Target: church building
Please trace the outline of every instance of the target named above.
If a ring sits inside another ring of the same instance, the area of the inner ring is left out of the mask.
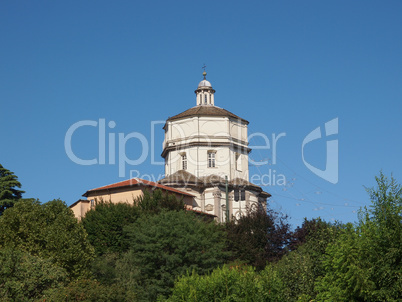
[[[249,182],[248,154],[252,151],[248,146],[248,121],[226,110],[215,105],[215,92],[204,71],[202,80],[195,91],[196,97],[196,105],[188,110],[168,118],[163,128],[165,132],[162,156],[165,160],[165,177],[157,183],[152,183],[138,178],[87,191],[84,195],[88,201],[80,200],[70,206],[79,219],[91,208],[91,203],[99,199],[115,202],[130,202],[128,196],[135,191],[137,198],[144,190],[138,190],[138,185],[142,188],[149,188],[153,184],[153,188],[162,188],[165,192],[174,194],[184,200],[187,205],[187,209],[213,217],[219,222],[223,222],[227,219],[237,218],[258,207],[266,207],[267,198],[271,196],[260,187]]]
[[[206,78],[206,72],[204,71],[202,80],[195,91],[196,97],[196,105],[188,110],[167,119],[164,129],[165,133],[162,156],[165,160],[165,178],[161,179],[158,183],[185,191],[195,196],[192,207],[203,212],[215,215],[220,222],[226,221],[226,215],[238,218],[246,213],[248,209],[256,208],[261,206],[265,207],[267,198],[271,196],[260,187],[249,182],[248,154],[252,151],[248,146],[248,121],[226,110],[215,105],[215,91],[210,83]],[[228,191],[228,195],[226,199],[226,186]]]

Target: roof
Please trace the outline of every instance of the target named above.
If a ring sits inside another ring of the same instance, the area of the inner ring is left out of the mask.
[[[203,80],[199,83],[198,88],[201,87],[212,87],[210,82],[205,79]]]
[[[249,124],[250,123],[246,120],[241,118],[225,109],[212,105],[198,105],[196,106],[191,108],[181,113],[167,119],[167,121],[169,121],[181,119],[189,117],[200,116],[211,116],[224,117],[228,117],[239,120],[247,124]]]
[[[177,184],[182,184],[186,185],[190,184],[195,185],[199,184],[200,180],[194,175],[184,170],[180,170],[176,172],[167,176],[159,181],[159,183],[164,184],[168,184],[172,183]]]
[[[88,203],[91,201],[83,199],[80,199],[78,200],[69,206],[71,208],[78,204],[78,203],[82,203],[80,202],[84,203]]]
[[[190,209],[186,209],[186,211],[192,212],[196,214],[196,215],[200,215],[209,217],[214,218],[216,217],[216,215],[205,212],[198,210]],[[80,203],[87,203],[91,202],[88,200],[80,199],[78,200],[69,206],[69,208],[73,208],[76,205]],[[190,195],[189,193],[188,195]]]
[[[173,185],[190,186],[196,186],[200,187],[205,186],[207,187],[225,184],[225,179],[219,176],[214,174],[202,177],[198,177],[184,170],[180,170],[160,180],[159,179],[159,183],[164,184],[171,186]],[[242,187],[254,190],[258,192],[262,195],[266,197],[270,197],[270,194],[262,190],[262,188],[244,179],[240,178],[236,178],[227,182],[231,188],[236,187]]]
[[[104,190],[108,190],[118,188],[128,187],[139,186],[145,186],[154,188],[158,188],[162,190],[187,196],[194,197],[194,195],[188,193],[177,189],[173,188],[154,182],[138,178],[134,178],[132,179],[126,180],[108,185],[93,189],[87,191],[82,195],[86,197],[91,193]]]
[[[208,216],[211,217],[217,217],[216,215],[205,212],[198,210],[191,209],[187,209],[187,211],[194,212],[195,214]]]

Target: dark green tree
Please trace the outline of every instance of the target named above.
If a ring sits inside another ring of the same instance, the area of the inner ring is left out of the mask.
[[[67,279],[67,274],[65,270],[55,265],[51,260],[38,257],[30,254],[17,248],[0,248],[0,301],[37,301],[37,299],[42,298],[45,291],[51,289],[58,289],[62,288]]]
[[[254,211],[250,211],[239,219],[235,221],[233,220],[225,225],[228,237],[228,249],[233,252],[233,256],[232,260],[241,260],[257,268],[257,270],[263,270],[267,263],[279,260],[287,252],[287,246],[291,237],[290,226],[286,221],[287,217],[280,214],[272,210],[267,210],[261,208]]]
[[[5,168],[0,164],[0,216],[4,211],[4,210],[13,206],[16,201],[22,198],[22,194],[25,193],[24,191],[17,189],[22,187],[17,177],[14,173],[10,171]]]
[[[27,252],[34,256],[40,257],[44,259],[49,259],[56,265],[66,270],[70,278],[75,278],[87,276],[89,272],[89,266],[93,258],[94,252],[93,248],[87,239],[87,233],[83,227],[74,216],[73,212],[66,205],[62,200],[54,200],[44,204],[40,204],[40,202],[35,200],[21,200],[11,208],[4,212],[0,219],[0,248],[9,247],[15,247]]]
[[[290,252],[286,255],[274,265],[275,270],[281,278],[284,286],[283,294],[285,301],[309,301],[315,298],[316,294],[314,287],[314,283],[318,278],[322,277],[325,273],[323,262],[325,258],[325,252],[328,245],[336,240],[344,227],[339,223],[328,223],[318,218],[309,220],[305,219],[301,227],[299,227],[293,232]]]
[[[134,201],[135,205],[140,209],[143,214],[157,214],[163,210],[176,211],[180,211],[185,209],[185,205],[182,199],[177,199],[175,195],[167,193],[163,193],[159,188],[150,192],[145,190],[143,195]]]
[[[124,226],[135,222],[139,215],[139,208],[126,203],[119,203],[103,202],[97,204],[95,208],[86,213],[85,217],[82,220],[82,224],[87,232],[88,234],[88,238],[92,245],[95,249],[96,255],[102,255],[108,253],[122,253],[126,251],[128,247],[128,244],[124,237],[123,230]]]
[[[125,230],[130,242],[130,251],[121,259],[118,279],[127,281],[128,286],[137,293],[140,299],[151,301],[155,301],[158,295],[167,296],[174,284],[175,278],[183,274],[188,270],[193,270],[200,274],[204,274],[224,263],[228,256],[225,250],[225,234],[221,227],[213,222],[206,222],[199,219],[192,213],[184,211],[162,211],[158,214],[141,216],[134,224],[127,226]]]

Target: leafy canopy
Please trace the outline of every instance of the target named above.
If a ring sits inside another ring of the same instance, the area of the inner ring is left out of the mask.
[[[62,200],[54,200],[44,204],[40,204],[40,202],[35,200],[21,200],[13,207],[5,211],[0,218],[0,248],[10,246],[18,248],[31,254],[46,259],[51,259],[54,264],[66,270],[70,277],[75,278],[86,275],[91,261],[95,252],[87,239],[87,235],[83,226],[79,224],[73,213]]]
[[[236,221],[233,220],[224,225],[228,235],[228,244],[229,250],[233,252],[233,256],[232,260],[240,260],[254,266],[259,270],[265,269],[266,263],[278,260],[286,253],[291,234],[289,225],[286,221],[287,217],[280,214],[272,210],[267,210],[261,208],[254,211],[248,211],[247,215],[243,216]]]
[[[390,180],[381,173],[376,179],[378,188],[367,188],[372,204],[369,209],[365,208],[361,210],[358,224],[354,226],[350,224],[336,242],[329,245],[326,252],[325,267],[326,275],[317,282],[318,300],[351,301],[399,301],[402,290],[402,208],[402,188],[391,175]]]
[[[173,302],[182,302],[186,301],[190,302],[233,301],[274,302],[284,300],[281,294],[283,287],[279,278],[271,266],[267,266],[263,271],[257,273],[253,267],[241,265],[231,267],[225,266],[216,269],[209,274],[203,276],[193,272],[180,277],[175,284],[172,294],[166,301]]]
[[[65,270],[53,264],[51,260],[38,257],[30,254],[17,248],[0,248],[0,301],[35,301],[41,297],[46,290],[60,288],[67,279],[67,274]]]
[[[121,261],[122,267],[131,268],[121,271],[120,279],[133,280],[133,284],[140,296],[154,302],[158,295],[167,295],[174,284],[175,278],[183,274],[188,270],[194,270],[198,273],[203,274],[224,263],[229,253],[225,252],[225,234],[220,226],[212,222],[208,223],[199,219],[192,213],[184,211],[162,211],[158,214],[142,216],[133,224],[125,228],[130,244],[130,250]]]
[[[95,208],[86,213],[85,217],[82,220],[82,224],[87,232],[89,241],[95,249],[96,255],[102,255],[108,253],[122,253],[128,250],[128,244],[124,237],[123,230],[124,226],[135,222],[139,215],[139,208],[126,203],[119,203],[103,202],[97,204]]]

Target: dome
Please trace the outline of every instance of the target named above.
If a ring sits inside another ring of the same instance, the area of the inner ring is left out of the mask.
[[[199,83],[198,88],[203,87],[212,87],[210,82],[204,79],[205,80],[203,80]]]

